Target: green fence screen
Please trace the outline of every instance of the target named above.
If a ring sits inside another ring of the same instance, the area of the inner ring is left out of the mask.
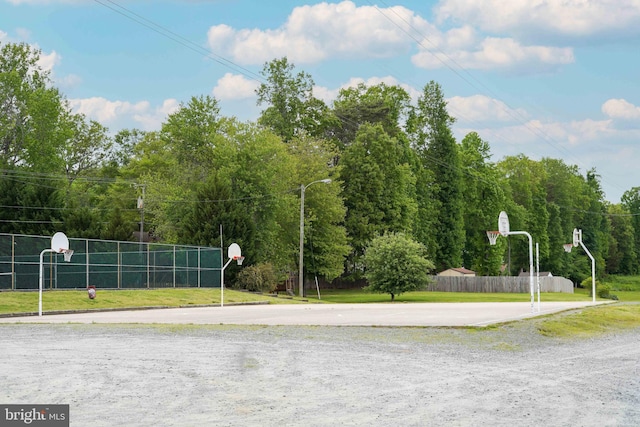
[[[222,263],[222,252],[221,248],[98,240],[69,238],[69,246],[74,252],[70,262],[65,262],[62,254],[48,252],[44,253],[43,272],[44,289],[66,289],[85,288],[90,285],[105,289],[125,289],[187,287],[220,287]],[[0,290],[25,290],[38,289],[39,285],[40,252],[51,247],[51,237],[8,234],[0,234]]]

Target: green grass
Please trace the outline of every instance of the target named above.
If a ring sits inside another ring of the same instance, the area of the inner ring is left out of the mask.
[[[538,327],[539,332],[545,336],[558,337],[582,337],[586,338],[607,333],[636,328],[640,327],[640,304],[634,303],[617,303],[610,305],[591,307],[565,314],[554,315],[549,318],[544,320]]]
[[[79,291],[72,290],[58,291],[47,290],[43,292],[43,311],[110,309],[149,307],[172,307],[220,304],[220,289],[185,289],[98,290],[96,299],[90,301],[85,290]],[[306,299],[270,296],[224,289],[224,303],[267,302],[271,304],[312,302],[317,303],[370,303],[391,302],[389,294],[367,293],[360,289],[346,290],[321,290],[321,300],[317,300],[317,293],[309,290]],[[395,303],[447,302],[530,302],[530,294],[498,293],[415,292],[410,292],[396,296]],[[0,292],[0,314],[31,313],[38,311],[38,292],[8,292]],[[577,294],[549,293],[541,294],[541,301],[580,301],[589,299],[588,292],[581,290]]]
[[[621,276],[611,275],[601,282],[610,286],[613,291],[623,291],[640,292],[640,276]]]
[[[43,291],[43,311],[107,309],[146,307],[172,307],[220,304],[221,294],[219,289],[163,289],[141,290],[97,290],[97,296],[94,300],[89,299],[86,291]],[[0,314],[25,313],[38,312],[38,292],[29,292],[0,292]],[[263,295],[224,289],[224,303],[267,302],[271,304],[286,303],[301,303],[299,299],[278,298]]]
[[[445,292],[417,291],[402,294],[395,297],[395,303],[408,302],[521,302],[526,302],[530,301],[530,294],[514,293],[479,293]],[[346,290],[321,290],[321,301],[333,303],[370,303],[391,302],[390,294],[382,294],[368,293],[359,289],[350,289]],[[579,292],[574,294],[560,293],[541,293],[541,301],[584,301],[589,299],[588,293]],[[317,300],[317,293],[308,292],[308,296],[309,300]],[[535,297],[537,301],[537,293]]]

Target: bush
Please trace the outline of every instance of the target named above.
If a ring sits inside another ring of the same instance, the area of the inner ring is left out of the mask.
[[[429,282],[429,271],[434,268],[433,263],[426,258],[426,248],[403,233],[388,233],[372,240],[365,253],[364,260],[366,268],[365,277],[369,284],[364,290],[377,293],[389,293],[393,302],[396,295],[407,292],[426,288]]]
[[[272,293],[276,290],[278,283],[278,278],[271,263],[261,263],[256,265],[243,268],[237,276],[236,287],[254,292]]]
[[[599,298],[617,300],[617,296],[611,293],[612,289],[610,285],[601,283],[596,279],[596,294]],[[586,288],[590,290],[590,296],[593,296],[592,291],[592,282],[591,277],[584,279],[581,283],[581,287]]]

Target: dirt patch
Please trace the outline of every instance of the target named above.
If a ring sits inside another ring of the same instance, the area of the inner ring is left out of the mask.
[[[195,326],[183,325],[147,326],[113,325],[1,325],[0,403],[70,403],[72,426],[209,426],[282,425],[321,426],[350,425],[383,426],[394,425],[439,426],[517,425],[576,426],[638,425],[640,421],[640,330],[588,340],[561,341],[540,336],[535,330],[535,322],[522,322],[486,330],[433,328]]]

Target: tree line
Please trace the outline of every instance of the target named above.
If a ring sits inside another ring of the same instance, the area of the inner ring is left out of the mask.
[[[26,44],[0,43],[0,232],[45,235],[61,230],[71,237],[132,240],[142,218],[136,203],[144,187],[144,227],[158,242],[218,246],[236,241],[242,248],[248,264],[270,263],[278,273],[297,271],[301,187],[330,177],[331,184],[314,184],[305,190],[304,271],[331,280],[338,277],[357,279],[364,275],[363,259],[371,240],[386,233],[402,233],[424,246],[435,271],[463,266],[484,275],[514,274],[528,267],[528,242],[514,236],[489,246],[485,231],[496,229],[499,211],[508,211],[512,230],[527,230],[540,247],[540,269],[578,281],[590,276],[590,260],[579,250],[565,254],[562,245],[571,241],[573,228],[583,229],[583,241],[595,257],[599,274],[637,274],[640,249],[640,186],[626,191],[619,205],[606,202],[596,170],[581,174],[578,167],[553,158],[534,160],[522,154],[493,161],[489,142],[473,131],[457,142],[451,128],[456,119],[449,114],[441,86],[433,80],[425,84],[417,102],[402,87],[383,84],[343,88],[330,106],[313,95],[313,78],[283,57],[265,64],[261,73],[263,80],[256,92],[262,112],[256,121],[244,122],[221,114],[218,101],[209,95],[195,96],[166,118],[159,130],[148,132],[128,128],[111,135],[105,126],[80,114],[74,114],[63,94],[53,85],[49,74],[37,65],[40,52]]]

